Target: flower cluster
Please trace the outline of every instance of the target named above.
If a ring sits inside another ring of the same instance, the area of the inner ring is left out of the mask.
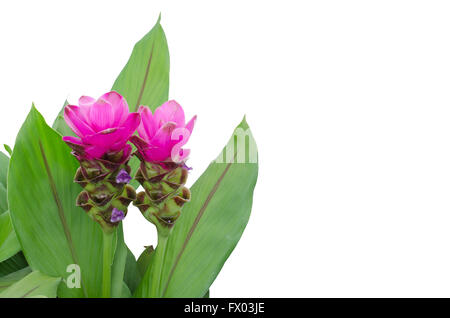
[[[188,170],[185,163],[190,151],[182,148],[188,141],[196,120],[195,116],[187,123],[181,106],[176,101],[169,101],[157,108],[153,114],[147,106],[140,106],[138,113],[129,113],[126,99],[114,91],[105,94],[98,99],[84,96],[79,99],[79,105],[67,105],[63,115],[69,126],[79,138],[68,136],[62,138],[72,149],[72,154],[80,161],[80,165],[74,180],[84,188],[77,198],[77,205],[82,207],[91,217],[100,224],[105,232],[111,232],[126,215],[129,204],[133,201],[147,219],[156,225],[159,231],[167,233],[181,212],[182,205],[190,199],[190,192],[184,185],[187,178]],[[137,147],[135,154],[141,162],[135,178],[141,183],[145,190],[137,195],[133,187],[128,184],[131,180],[131,169],[128,164],[131,156],[132,148],[129,141]],[[139,136],[133,135],[137,129]]]

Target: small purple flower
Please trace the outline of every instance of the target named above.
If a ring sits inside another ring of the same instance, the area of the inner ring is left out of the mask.
[[[130,182],[131,178],[131,176],[124,170],[126,169],[123,169],[117,174],[116,178],[116,182],[118,183],[122,183],[126,184]]]
[[[113,208],[110,220],[112,223],[116,223],[124,219],[125,217],[124,212],[120,210],[116,209],[118,208]]]

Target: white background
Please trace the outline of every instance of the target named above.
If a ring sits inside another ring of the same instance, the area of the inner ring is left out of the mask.
[[[182,104],[188,117],[198,114],[197,125],[189,145],[192,150],[190,184],[196,179],[218,153],[245,113],[259,146],[260,170],[251,218],[244,235],[211,289],[212,297],[413,296],[450,296],[450,93],[450,4],[444,1],[190,1],[46,1],[2,1],[0,5],[0,143],[12,144],[33,100],[50,124],[66,98],[74,104],[80,95],[98,96],[107,91],[128,59],[133,46],[154,24],[160,11],[170,50],[171,60],[170,96]],[[155,230],[133,209],[125,221],[126,241],[137,256],[143,245],[155,243]]]

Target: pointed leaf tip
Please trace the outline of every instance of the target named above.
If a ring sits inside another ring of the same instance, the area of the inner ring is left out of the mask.
[[[246,120],[246,116],[245,114],[241,122],[238,127],[240,127],[245,130],[246,129],[250,128],[249,127],[249,126]]]
[[[12,150],[10,146],[6,144],[4,144],[4,149],[8,152],[11,157],[12,154]]]

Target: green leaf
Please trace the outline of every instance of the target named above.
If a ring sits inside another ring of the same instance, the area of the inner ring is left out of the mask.
[[[19,270],[2,277],[0,277],[0,292],[2,292],[7,288],[13,284],[19,281],[24,277],[30,273],[31,273],[31,269],[30,267],[26,267],[24,268]]]
[[[66,100],[62,108],[58,114],[52,125],[52,128],[58,132],[63,136],[76,136],[75,134],[69,127],[66,123],[63,115],[64,113],[64,108],[69,104],[67,100]]]
[[[164,102],[168,100],[170,60],[167,42],[159,17],[153,28],[139,41],[135,45],[131,55],[127,63],[113,84],[112,90],[116,91],[126,98],[131,112],[135,112],[140,105],[145,105],[150,107],[153,111]],[[52,127],[62,135],[67,135],[74,136],[74,134],[65,122],[63,115],[64,107],[69,103],[66,101],[55,120]]]
[[[127,248],[127,258],[125,271],[124,280],[129,288],[131,293],[135,291],[139,284],[141,280],[141,275],[138,269],[138,266],[135,258],[131,251]]]
[[[130,58],[116,80],[112,88],[126,98],[131,112],[137,111],[139,105],[145,105],[150,107],[153,111],[164,102],[168,100],[169,82],[169,72],[170,64],[168,47],[166,38],[163,30],[160,24],[160,17],[155,25],[140,41],[135,44]]]
[[[0,262],[0,277],[11,274],[12,273],[24,268],[28,266],[28,264],[22,252],[20,252],[2,262]]]
[[[4,147],[6,151],[7,151],[10,156],[12,155],[12,150],[10,146],[6,144],[4,144]]]
[[[256,183],[258,170],[256,144],[244,118],[240,125],[236,128],[230,141],[219,156],[207,169],[191,188],[192,199],[184,208],[168,239],[167,247],[164,253],[158,253],[158,247],[144,278],[136,293],[137,297],[204,297],[228,257],[236,245],[244,230],[250,215],[254,187]],[[163,265],[160,287],[155,289],[151,281],[153,265],[161,261]]]
[[[7,191],[3,184],[0,184],[0,215],[1,215],[8,210],[7,195]]]
[[[9,157],[7,156],[2,152],[0,152],[0,215],[8,210],[7,195],[7,176],[9,161]]]
[[[113,84],[112,90],[116,91],[126,98],[131,112],[137,111],[138,107],[141,105],[149,106],[153,111],[164,102],[168,100],[170,60],[167,42],[159,17],[153,28],[139,41],[135,45],[131,55],[127,63]],[[74,134],[65,122],[63,117],[64,107],[68,104],[67,100],[54,122],[52,127],[64,136],[74,136]],[[130,160],[129,164],[132,169],[132,175],[136,172],[139,165],[139,160],[133,155]],[[130,184],[135,188],[139,187],[139,183],[133,179]]]
[[[144,251],[141,254],[137,261],[137,264],[139,272],[141,276],[144,276],[149,264],[150,264],[152,256],[154,255],[154,249],[152,245],[151,245],[147,247],[146,247]]]
[[[4,175],[3,182],[0,182],[0,277],[12,273],[29,265],[20,251],[21,247],[12,225],[10,214],[8,210],[6,183],[7,172],[9,163],[9,159],[7,156],[0,152],[0,175]]]
[[[114,255],[114,259],[112,267],[112,279],[111,296],[113,298],[118,298],[122,297],[123,292],[124,276],[126,264],[127,256],[127,251],[128,249],[124,241],[123,229],[123,225],[121,222],[116,231],[117,235],[117,240],[116,249]]]
[[[79,165],[76,159],[70,154],[71,150],[62,140],[60,135],[48,126],[39,112],[33,106],[29,114],[19,132],[11,159],[8,181],[8,197],[12,221],[25,255],[31,267],[47,275],[55,277],[62,277],[65,281],[72,273],[67,267],[72,264],[79,264],[81,273],[81,288],[69,288],[63,283],[58,290],[58,297],[97,297],[101,296],[102,250],[102,231],[99,225],[90,219],[84,211],[75,205],[76,197],[82,189],[79,185],[73,182],[74,175]]]
[[[42,297],[55,298],[57,289],[60,282],[61,278],[50,277],[41,273],[38,271],[34,271],[26,276],[22,279],[12,285],[2,292],[0,294],[0,298],[25,298]]]
[[[19,252],[21,248],[13,228],[12,225],[9,211],[0,215],[0,262],[2,262],[13,256]]]
[[[7,176],[9,161],[9,157],[2,152],[0,152],[0,184],[3,185],[4,188],[7,188]]]
[[[120,298],[131,298],[132,296],[132,294],[130,290],[125,282],[122,282],[122,292],[120,296]]]
[[[116,91],[126,98],[131,112],[137,111],[140,105],[146,105],[153,111],[164,102],[168,100],[169,86],[170,57],[166,38],[159,18],[153,28],[139,41],[135,45],[131,55],[127,63],[113,84],[112,90]],[[130,160],[129,164],[134,175],[139,165],[139,161],[134,155]],[[133,178],[131,185],[136,188],[140,185]]]

